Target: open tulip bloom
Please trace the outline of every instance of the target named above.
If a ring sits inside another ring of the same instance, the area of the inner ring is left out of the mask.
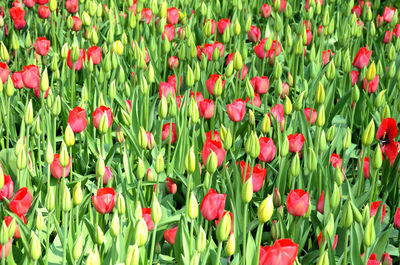
[[[119,264],[134,265],[177,264],[227,265],[374,264],[400,264],[400,258],[396,250],[400,248],[400,32],[399,1],[288,0],[246,1],[235,0],[201,1],[132,0],[126,1],[34,0],[0,1],[0,221],[0,264],[69,264]]]

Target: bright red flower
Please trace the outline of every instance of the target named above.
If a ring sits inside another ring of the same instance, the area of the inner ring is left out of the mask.
[[[356,5],[354,5],[354,6],[351,10],[351,14],[355,14],[358,19],[361,15],[362,11],[362,10],[360,6]]]
[[[92,115],[93,117],[93,123],[94,127],[98,129],[99,127],[100,121],[103,115],[106,115],[108,121],[107,123],[109,128],[111,127],[113,120],[113,114],[110,108],[109,108],[105,106],[101,106],[97,108],[96,108]]]
[[[171,93],[171,95],[173,98],[176,94],[176,86],[172,85],[168,82],[160,82],[159,87],[159,98],[161,99],[163,95],[166,99]]]
[[[272,161],[275,157],[276,153],[276,146],[275,146],[273,141],[272,138],[264,137],[260,137],[259,141],[260,145],[260,149],[259,160],[267,163]]]
[[[397,135],[398,134],[398,130],[396,121],[392,118],[387,118],[382,120],[381,124],[378,129],[376,135],[376,139],[379,140],[387,142],[394,139]]]
[[[383,41],[383,43],[387,44],[388,43],[391,41],[392,41],[393,37],[393,32],[391,30],[387,30],[389,31],[386,31]]]
[[[230,234],[234,233],[233,232],[233,216],[232,212],[226,211],[224,211],[223,215],[219,218],[216,221],[215,219],[215,224],[217,228],[218,226],[218,225],[222,219],[226,214],[229,214],[231,221],[231,227]]]
[[[332,164],[332,165],[335,169],[338,165],[340,169],[341,167],[342,169],[342,160],[338,154],[334,153],[331,154],[333,155],[331,155],[329,164],[333,163]]]
[[[44,5],[40,5],[38,9],[38,14],[41,19],[47,19],[50,15],[51,12],[50,11],[49,7]]]
[[[382,16],[384,20],[388,23],[390,23],[393,18],[395,14],[396,9],[394,7],[390,7],[386,6],[384,9],[383,14],[383,16]]]
[[[77,32],[81,30],[82,24],[83,23],[81,19],[80,18],[76,16],[72,16],[73,24],[72,30]]]
[[[147,225],[149,231],[153,230],[154,226],[154,223],[151,217],[151,208],[142,208],[142,217],[145,221]]]
[[[202,117],[205,119],[210,119],[213,117],[214,113],[215,105],[213,101],[209,99],[205,99],[202,101],[200,101],[198,106],[200,115]]]
[[[317,211],[321,213],[322,214],[324,214],[324,191],[322,191],[321,196],[320,195],[319,200],[317,206]]]
[[[35,1],[33,0],[24,0],[23,2],[26,7],[31,8],[35,5]]]
[[[363,165],[363,172],[364,178],[368,179],[369,177],[369,157],[365,157]]]
[[[48,0],[34,0],[35,3],[39,5],[44,5],[48,3],[50,1]]]
[[[354,70],[350,72],[350,74],[352,82],[352,86],[353,86],[358,82],[359,72],[355,70]]]
[[[227,104],[227,113],[230,120],[234,122],[238,122],[242,120],[243,120],[246,110],[246,104],[243,100],[243,99],[238,98],[240,99],[236,99],[231,103],[233,104]]]
[[[146,23],[149,24],[150,24],[152,20],[153,14],[151,10],[147,8],[143,8],[145,9],[142,9],[141,13],[141,17],[142,21],[144,17]]]
[[[206,81],[206,87],[208,92],[212,95],[214,95],[214,91],[215,85],[219,78],[222,78],[222,76],[218,74],[211,74],[210,78]],[[225,80],[221,80],[222,85],[222,89],[223,89],[225,84]]]
[[[9,13],[10,11],[10,16],[12,19],[13,20],[15,29],[19,30],[23,29],[26,25],[25,17],[25,11],[21,8],[23,7],[17,7],[13,6],[15,7],[10,8]]]
[[[12,196],[14,191],[14,184],[10,176],[5,174],[4,175],[4,185],[3,187],[0,191],[0,200],[4,200],[2,199],[5,198],[9,200]]]
[[[249,41],[254,43],[260,41],[261,36],[261,32],[259,28],[256,26],[252,25],[250,28],[250,30],[248,32],[248,39]]]
[[[8,68],[7,64],[6,64],[2,62],[0,62],[0,78],[3,84],[7,81],[9,76],[10,72]]]
[[[275,106],[271,107],[271,111],[267,113],[271,120],[272,118],[273,117],[275,119],[280,126],[281,131],[283,131],[284,127],[284,120],[285,122],[284,115],[284,106],[281,104],[276,104]],[[272,117],[271,118],[270,112],[272,115]],[[272,124],[272,121],[271,122]]]
[[[78,0],[66,0],[65,4],[66,10],[67,8],[68,13],[73,14],[77,12],[78,10]]]
[[[256,76],[251,79],[250,82],[253,87],[255,92],[259,94],[264,94],[268,92],[269,88],[269,80],[267,76]]]
[[[330,55],[334,56],[333,55],[335,54],[329,49],[327,50],[323,50],[322,52],[322,56],[323,66],[324,66],[328,63],[330,59]]]
[[[332,247],[333,250],[335,250],[337,245],[338,237],[338,235],[335,235],[334,237],[334,241]],[[318,244],[319,248],[321,246],[322,232],[322,230],[318,237]],[[323,241],[324,243],[325,241],[325,237]]]
[[[103,186],[106,186],[110,180],[111,181],[113,178],[113,174],[109,166],[106,166],[105,169],[105,171],[102,178]]]
[[[389,254],[390,253],[384,253],[381,258],[382,265],[392,265],[392,259]]]
[[[252,176],[253,192],[258,192],[262,187],[267,173],[265,168],[262,168],[260,164],[255,165],[253,168]],[[242,178],[242,183],[245,170],[246,162],[244,161],[240,161],[240,166]],[[247,181],[250,177],[251,168],[250,164],[247,164],[246,174],[245,181]]]
[[[113,210],[116,200],[116,194],[113,188],[107,187],[108,188],[97,189],[97,194],[92,196],[92,202],[94,207],[98,213],[102,214],[109,213]]]
[[[311,108],[305,108],[304,111],[304,113],[307,119],[308,123],[310,123],[310,117],[311,119],[311,124],[314,124],[316,122],[317,118],[317,113],[315,109],[312,110],[312,115],[311,112]]]
[[[203,164],[206,165],[206,163],[207,159],[211,152],[212,151],[216,154],[218,161],[218,167],[221,166],[225,157],[226,152],[225,151],[222,147],[222,143],[216,139],[212,140],[210,139],[206,139],[201,152],[202,160]]]
[[[54,154],[54,158],[52,163],[50,166],[50,171],[53,177],[57,179],[60,179],[63,175],[63,168],[60,163],[60,155],[58,154]],[[71,166],[72,158],[70,156],[68,165],[65,168],[65,177],[67,177],[69,175]]]
[[[305,141],[304,135],[300,133],[295,133],[297,134],[291,134],[287,136],[289,143],[289,150],[291,153],[295,153],[300,152],[302,148]]]
[[[216,130],[212,131],[210,130],[209,132],[205,133],[206,139],[207,140],[213,140],[221,142],[221,141],[218,131],[214,131]]]
[[[7,258],[11,249],[12,245],[12,240],[10,237],[4,247],[4,258]],[[0,243],[0,259],[2,259],[3,247]]]
[[[365,47],[361,47],[363,48],[360,48],[355,57],[353,61],[352,65],[360,70],[364,67],[362,66],[368,66],[369,61],[372,54],[372,50],[370,51]]]
[[[39,88],[40,80],[40,74],[38,66],[34,65],[23,66],[22,77],[22,79],[25,87],[33,89],[38,88]]]
[[[262,4],[260,12],[260,16],[263,18],[267,18],[270,17],[271,13],[271,6],[265,3],[263,4]]]
[[[288,195],[286,203],[287,209],[289,213],[290,214],[294,216],[302,216],[308,211],[309,203],[309,194],[305,191],[301,189],[297,189],[295,190],[291,190]]]
[[[166,180],[166,184],[165,189],[166,187],[166,192],[172,194],[176,194],[177,190],[177,186],[173,181],[171,178],[167,177]]]
[[[31,206],[32,200],[32,196],[28,188],[24,187],[17,191],[12,199],[9,204],[9,209],[14,213],[19,216],[24,215],[26,214]]]
[[[375,201],[377,202],[372,202],[371,204],[370,213],[370,217],[375,217],[376,214],[381,204],[381,201]],[[382,209],[381,222],[382,224],[385,216],[386,210],[386,206],[387,205],[383,204]]]
[[[68,67],[72,70],[73,65],[75,65],[74,69],[76,70],[74,71],[80,71],[83,66],[83,61],[87,61],[86,60],[85,50],[83,49],[79,49],[79,57],[77,61],[73,64],[72,60],[71,59],[71,48],[68,53],[67,62]]]
[[[298,252],[298,245],[290,239],[280,239],[276,240],[272,246],[266,246],[260,248],[260,254],[259,265],[270,265],[274,264],[285,265],[293,265],[296,259]]]
[[[174,25],[178,23],[179,19],[179,9],[175,8],[176,7],[172,7],[167,9],[167,23],[170,24]]]
[[[167,123],[163,125],[162,132],[162,141],[166,140],[167,138],[169,142],[169,138],[170,132],[171,129],[172,133],[171,140],[171,144],[174,144],[177,140],[177,135],[175,123],[172,123],[172,128],[170,129],[170,125],[171,123]]]
[[[377,89],[379,84],[379,75],[376,75],[374,79],[372,81],[368,82],[366,78],[364,79],[363,84],[363,89],[368,93],[372,93],[376,92]]]
[[[164,238],[169,244],[174,245],[175,241],[176,234],[178,229],[178,226],[175,227],[170,229],[166,229],[164,233]]]
[[[395,229],[396,227],[399,231],[400,229],[400,208],[397,208],[394,216],[394,223]]]
[[[48,39],[45,37],[38,37],[36,40],[35,45],[34,43],[35,51],[36,53],[42,56],[46,56],[48,54],[50,47],[50,40],[46,40]]]
[[[223,18],[221,19],[217,22],[217,26],[219,34],[222,35],[227,27],[229,26],[230,28],[231,24],[230,19],[227,19]]]
[[[83,131],[86,127],[88,122],[86,117],[86,113],[85,109],[80,108],[82,107],[77,106],[69,112],[68,122],[72,129],[74,133],[79,133]]]
[[[162,37],[163,41],[166,35],[169,42],[170,40],[170,42],[174,39],[175,33],[175,29],[174,25],[168,24],[167,23],[164,27],[164,32],[162,33]]]
[[[170,69],[173,70],[174,68],[177,69],[179,65],[179,60],[176,56],[172,56],[168,58],[168,64]]]
[[[97,65],[101,62],[102,58],[102,54],[101,47],[93,46],[88,48],[87,53],[88,60],[92,59],[93,65]]]
[[[253,101],[254,102],[254,106],[256,107],[260,107],[261,105],[261,100],[259,94],[255,93],[254,92],[254,97],[252,101],[250,101],[250,100],[247,96],[245,102],[251,105],[253,105]]]
[[[272,59],[276,56],[280,55],[280,54],[282,50],[281,45],[278,41],[277,45],[275,40],[273,41],[272,42],[271,48],[266,52],[265,53],[264,47],[267,40],[267,38],[263,39],[262,39],[260,43],[254,47],[254,50],[258,58],[262,59],[267,58]]]
[[[214,189],[210,188],[210,189],[203,199],[200,208],[202,215],[206,220],[210,221],[221,218],[223,216],[224,212],[225,203],[227,195],[225,194],[221,194],[217,193]]]
[[[305,10],[308,11],[309,9],[309,0],[306,0],[305,6]],[[323,0],[319,0],[320,5],[322,6],[323,4]],[[318,0],[315,0],[315,5],[317,5]]]
[[[367,265],[378,265],[382,264],[377,260],[377,257],[375,253],[372,253],[367,262]],[[361,256],[362,259],[364,255],[364,252]]]

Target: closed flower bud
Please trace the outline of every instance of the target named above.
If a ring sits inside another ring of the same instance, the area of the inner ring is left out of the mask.
[[[294,105],[294,109],[297,111],[299,111],[303,109],[303,100],[305,93],[305,91],[303,91],[298,97]]]
[[[22,170],[26,168],[27,164],[27,156],[25,148],[21,148],[23,149],[18,153],[17,158],[17,169]]]
[[[188,215],[192,220],[197,218],[198,214],[198,203],[195,196],[193,192],[191,192],[191,195],[189,200],[188,205],[187,213]]]
[[[84,26],[89,26],[91,23],[91,19],[89,14],[85,11],[82,14],[82,21]]]
[[[199,115],[199,111],[198,106],[194,98],[192,96],[190,100],[189,111],[189,116],[190,118],[193,123],[197,123],[198,122],[200,117]]]
[[[334,218],[332,213],[330,213],[328,220],[325,226],[325,230],[330,238],[331,237],[332,237],[334,233],[334,231],[335,223]]]
[[[376,108],[378,108],[382,106],[385,102],[385,95],[384,95],[386,91],[387,90],[382,90],[377,96],[375,99],[375,100],[374,104]]]
[[[238,36],[239,35],[241,31],[241,27],[239,22],[238,19],[235,19],[235,23],[234,21],[232,28],[232,32],[234,36]],[[251,17],[249,16],[247,21],[246,22],[245,30],[247,33],[250,29],[251,25]]]
[[[226,212],[220,221],[217,227],[216,235],[219,242],[222,242],[227,240],[230,232],[231,230],[231,218],[229,212]]]
[[[158,114],[161,119],[163,119],[167,116],[168,112],[168,106],[166,98],[163,95],[162,97],[159,104],[158,109]]]
[[[64,187],[62,203],[62,210],[65,212],[70,211],[72,207],[71,197],[69,189],[65,186]]]
[[[141,147],[142,149],[146,149],[147,145],[147,140],[148,140],[146,132],[143,127],[140,127],[138,138],[138,143],[140,148]]]
[[[40,85],[39,85],[41,92],[46,92],[48,90],[49,86],[49,82],[47,68],[45,68],[45,69],[42,73],[41,77],[40,78]]]
[[[376,236],[374,224],[374,217],[370,218],[366,227],[364,231],[364,235],[363,240],[365,246],[368,247],[369,247],[375,242]]]
[[[129,246],[128,252],[125,261],[125,265],[139,265],[140,251],[139,253],[138,245],[136,244],[132,246]]]
[[[154,224],[158,224],[160,220],[161,220],[162,214],[161,208],[156,195],[157,194],[153,193],[153,197],[151,209],[151,216]]]
[[[325,131],[323,130],[322,129],[320,137],[319,148],[321,151],[325,151],[328,147],[326,141]]]
[[[206,235],[206,234],[203,228],[201,227],[200,226],[200,231],[197,237],[196,242],[196,248],[197,252],[201,253],[205,250],[207,242]]]
[[[327,132],[326,139],[329,142],[331,142],[333,139],[334,138],[336,125],[335,124],[333,125],[329,128]]]
[[[97,247],[95,247],[95,249],[90,252],[86,260],[86,265],[100,265],[100,259],[98,253]]]
[[[104,174],[105,170],[105,166],[104,161],[101,155],[102,154],[99,154],[96,164],[96,175],[98,178],[102,178]]]
[[[350,128],[347,128],[347,131],[343,141],[343,146],[342,146],[344,150],[348,149],[350,147],[351,143],[351,132]]]
[[[6,221],[3,221],[0,229],[0,243],[3,247],[6,244],[9,238],[9,235],[7,226],[5,222]]]
[[[10,97],[14,94],[15,88],[13,83],[11,79],[11,77],[9,77],[6,85],[6,91],[5,91],[7,96]]]
[[[134,232],[134,242],[140,247],[144,246],[147,241],[148,235],[148,228],[146,223],[144,219],[142,218],[137,221]]]
[[[218,164],[218,159],[216,154],[212,151],[211,151],[207,159],[206,163],[206,167],[207,171],[211,174],[215,172],[217,168]]]
[[[31,233],[31,238],[29,246],[29,254],[32,259],[32,260],[36,261],[41,257],[42,253],[41,248],[41,244],[39,239],[33,231]]]
[[[245,150],[248,155],[254,159],[258,157],[260,153],[260,145],[259,140],[255,132],[253,130],[245,145]]]
[[[316,100],[318,104],[323,104],[325,101],[325,91],[323,86],[320,81],[319,83],[316,95]]]
[[[333,209],[334,209],[339,205],[340,201],[340,192],[337,184],[335,182],[334,185],[332,193],[330,197],[330,208]]]
[[[222,42],[225,44],[229,43],[229,42],[231,38],[231,30],[232,28],[228,25],[224,31],[222,35]]]
[[[5,62],[8,62],[9,60],[9,54],[7,49],[2,40],[0,43],[0,59]]]
[[[98,129],[100,134],[105,134],[107,131],[109,127],[107,115],[105,112],[100,119],[99,125]]]
[[[267,134],[270,130],[271,126],[271,122],[269,116],[266,114],[265,114],[261,124],[261,129],[262,133]]]
[[[249,121],[250,125],[254,125],[255,121],[255,118],[254,113],[250,108],[249,110]]]
[[[338,165],[335,169],[335,184],[336,182],[339,186],[342,185],[343,181],[343,175],[342,170]]]
[[[317,126],[322,127],[325,123],[325,112],[324,105],[321,105],[318,111],[317,118]]]
[[[159,174],[164,171],[164,159],[162,153],[159,153],[156,159],[155,170],[157,174]]]
[[[61,110],[61,99],[59,95],[56,98],[52,107],[52,115],[56,116],[60,114]]]
[[[214,96],[217,97],[221,95],[222,93],[222,77],[220,76],[217,80],[214,87]]]
[[[367,127],[364,131],[362,137],[362,144],[365,146],[369,146],[373,142],[375,135],[375,124],[373,119],[371,119],[371,120]]]
[[[233,59],[234,65],[234,69],[237,71],[241,70],[243,67],[243,62],[242,57],[239,51],[236,51],[234,54]]]
[[[136,173],[136,177],[139,179],[143,179],[144,175],[145,177],[146,172],[146,168],[142,159],[139,156],[138,161],[138,163]]]
[[[125,214],[126,211],[125,200],[122,194],[118,194],[117,199],[116,205],[117,207],[118,214],[121,215]]]
[[[40,135],[44,132],[42,131],[41,127],[40,116],[38,116],[35,120],[33,124],[35,134],[39,136]],[[0,122],[1,124],[1,120]]]
[[[362,213],[362,222],[364,226],[367,226],[368,222],[370,219],[370,207],[367,205],[365,205]]]
[[[322,253],[322,256],[321,254],[318,260],[317,265],[329,265],[329,260],[328,251],[324,251],[324,253]]]
[[[41,212],[39,210],[36,216],[35,225],[37,230],[39,231],[43,230],[43,229],[45,225],[43,216]]]
[[[309,149],[307,160],[307,168],[310,172],[314,172],[312,171],[316,170],[318,161],[317,162],[317,158],[313,149],[309,148],[308,151]]]
[[[50,212],[50,211],[54,210],[55,206],[55,197],[54,190],[52,189],[50,189],[47,193],[45,201],[45,205],[46,209]]]
[[[193,147],[191,147],[189,152],[186,156],[185,161],[185,169],[188,174],[193,174],[195,170],[196,160],[196,159]]]
[[[231,234],[230,235],[226,244],[224,250],[227,256],[231,256],[233,255],[235,251],[235,247],[236,243],[234,234],[233,233]]]
[[[289,140],[288,140],[286,135],[284,134],[282,138],[283,138],[283,141],[281,146],[280,147],[279,153],[281,157],[286,157],[289,151]]]
[[[33,111],[32,100],[30,100],[27,107],[25,111],[24,120],[26,125],[31,125],[33,122]]]
[[[285,115],[289,115],[292,111],[293,108],[291,100],[290,101],[289,97],[285,97],[284,104],[284,113]]]
[[[224,144],[224,148],[225,150],[229,150],[231,148],[232,144],[232,137],[229,127],[228,129],[225,137]]]
[[[300,159],[298,153],[296,153],[292,160],[290,168],[290,172],[293,177],[294,175],[294,177],[299,175],[300,171]]]
[[[358,223],[361,223],[362,221],[362,215],[358,209],[351,200],[350,203],[353,213],[354,220]]]
[[[343,226],[345,229],[349,229],[351,226],[353,222],[353,213],[351,205],[348,200],[346,202],[343,207],[342,214],[342,222]]]
[[[120,226],[119,221],[118,213],[116,212],[114,212],[110,227],[110,230],[111,236],[116,237],[119,233]]]
[[[194,75],[192,70],[190,66],[191,65],[188,65],[187,70],[186,77],[186,81],[185,79],[187,87],[191,88],[194,84],[195,80],[194,79]]]
[[[83,247],[83,240],[82,235],[80,235],[75,242],[73,247],[72,256],[75,261],[79,259],[82,253]]]
[[[257,213],[258,219],[260,223],[264,223],[270,220],[272,216],[274,209],[274,202],[273,197],[274,199],[276,195],[274,193],[274,197],[273,195],[268,195],[268,197],[264,199],[258,208]],[[280,197],[279,193],[278,196]]]
[[[336,69],[335,66],[334,61],[331,61],[328,66],[328,68],[325,74],[326,78],[329,80],[333,80],[333,77],[334,79],[336,73]]]
[[[244,184],[242,188],[241,198],[243,203],[247,203],[251,201],[253,194],[253,184],[252,177],[250,177]]]
[[[381,119],[385,119],[391,117],[391,115],[390,108],[388,104],[385,104],[385,106],[383,110],[381,115]]]
[[[82,203],[83,199],[83,194],[81,186],[81,182],[79,180],[75,185],[73,189],[73,192],[72,197],[74,206],[75,205],[80,205]]]
[[[372,161],[372,166],[374,169],[378,169],[382,166],[383,158],[382,151],[380,145],[381,144],[377,144],[373,154]]]
[[[68,124],[65,131],[64,139],[67,146],[70,147],[74,145],[75,143],[75,136],[73,131],[70,125]]]
[[[233,61],[230,61],[225,70],[225,76],[228,78],[232,76],[233,72]]]
[[[376,66],[374,61],[373,61],[368,68],[367,72],[366,73],[366,77],[367,81],[371,81],[375,78],[376,74]]]

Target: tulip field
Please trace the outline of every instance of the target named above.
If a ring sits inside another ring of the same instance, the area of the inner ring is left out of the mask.
[[[0,0],[0,265],[124,265],[309,265],[383,265],[400,264],[400,1],[395,0],[32,0]]]

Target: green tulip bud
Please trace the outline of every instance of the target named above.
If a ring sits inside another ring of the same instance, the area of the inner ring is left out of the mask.
[[[233,233],[229,235],[228,240],[225,246],[224,250],[227,256],[232,256],[234,254],[235,250],[236,241],[235,240],[235,236]]]
[[[3,61],[8,62],[9,60],[9,54],[7,49],[2,40],[0,43],[0,59]]]
[[[95,246],[95,249],[90,252],[86,260],[86,265],[100,265],[100,259],[98,253],[97,246]]]
[[[322,127],[325,123],[325,112],[324,105],[321,105],[318,111],[317,120],[317,126]]]
[[[258,157],[260,152],[260,147],[259,140],[255,132],[253,130],[252,132],[246,143],[245,148],[246,153],[251,157],[254,159]]]
[[[342,185],[343,181],[343,175],[342,170],[341,168],[337,166],[335,169],[335,181],[339,186]]]
[[[151,216],[154,223],[154,224],[158,224],[161,219],[162,215],[162,213],[161,208],[156,195],[157,194],[153,193],[153,197],[151,209]]]
[[[235,50],[237,51],[235,52],[233,57],[234,69],[237,71],[241,70],[243,67],[243,62],[242,57],[239,51]]]
[[[147,225],[144,219],[142,218],[137,221],[134,232],[134,242],[140,247],[144,246],[147,241],[148,235],[148,230]]]
[[[231,31],[232,29],[233,34],[237,32],[233,32],[234,31],[236,30],[234,29],[229,26],[227,26],[224,31],[222,35],[222,43],[226,44],[229,43],[229,42],[231,38]],[[239,34],[240,32],[240,28],[239,29]],[[240,25],[238,26],[240,27]]]
[[[96,164],[96,175],[98,178],[102,178],[105,172],[105,164],[103,159],[100,153],[98,156],[98,158]]]
[[[333,191],[330,197],[330,208],[333,209],[334,209],[339,205],[340,201],[340,192],[337,184],[335,182],[334,184]]]
[[[23,149],[18,153],[17,158],[17,169],[22,170],[26,168],[27,164],[27,156],[25,148],[21,148]]]
[[[43,230],[43,229],[45,225],[43,216],[40,211],[37,211],[37,213],[35,223],[36,229],[39,231]]]
[[[55,197],[54,190],[52,189],[50,189],[47,193],[45,201],[45,205],[46,209],[50,212],[50,211],[54,210],[55,206]]]
[[[140,252],[139,251],[138,246],[136,243],[135,245],[131,246],[133,245],[129,246],[129,247],[125,262],[126,265],[139,265]]]
[[[197,252],[201,253],[205,250],[207,242],[206,235],[206,234],[203,228],[201,226],[200,229],[198,236],[196,240],[196,248]]]
[[[328,253],[329,252],[325,251],[320,256],[318,260],[317,265],[329,265],[329,258]]]
[[[267,134],[270,130],[271,126],[271,122],[269,116],[266,114],[265,114],[261,124],[261,129],[262,133]]]
[[[6,223],[4,222],[6,221],[3,221],[1,226],[0,233],[0,243],[3,247],[6,244],[9,239],[9,235]]]
[[[11,79],[11,77],[9,77],[6,85],[6,91],[5,91],[7,96],[10,97],[14,94],[15,88],[13,83]]]
[[[187,87],[189,87],[189,88],[193,86],[195,81],[194,79],[194,75],[192,70],[190,66],[189,64],[187,68],[186,81],[185,79]]]
[[[241,31],[241,27],[239,22],[238,19],[235,19],[235,22],[233,23],[232,30],[232,34],[233,36],[237,36],[239,35]],[[245,30],[247,33],[250,29],[251,23],[251,17],[249,16],[246,22]],[[249,22],[250,24],[250,25],[248,24]]]
[[[193,147],[191,147],[189,152],[186,156],[185,161],[185,169],[188,174],[193,174],[195,170],[196,163],[196,159]]]
[[[383,158],[382,154],[382,151],[380,145],[381,144],[377,144],[375,150],[373,154],[372,161],[372,167],[375,169],[379,169],[382,165]]]
[[[207,171],[211,174],[215,172],[218,166],[218,159],[216,154],[212,151],[211,151],[207,159],[206,163],[206,167]]]
[[[384,95],[386,91],[386,90],[387,89],[383,90],[379,93],[375,99],[375,100],[374,104],[376,108],[378,108],[382,106],[385,102],[385,97]]]
[[[243,203],[247,203],[251,201],[253,194],[253,188],[252,177],[250,177],[244,184],[242,188],[241,198]]]
[[[117,204],[117,211],[119,215],[121,215],[125,214],[126,210],[125,202],[124,198],[122,194],[118,194],[117,199],[116,206]]]
[[[193,192],[191,192],[191,197],[190,195],[188,206],[187,213],[189,217],[193,220],[197,218],[198,214],[198,203],[196,198]]]
[[[70,147],[74,145],[75,143],[75,136],[73,131],[70,125],[68,124],[65,131],[64,140],[67,146]]]
[[[366,77],[367,81],[371,81],[375,78],[376,74],[376,66],[374,61],[373,61],[368,68],[367,72],[366,73]]]
[[[197,123],[199,120],[199,112],[197,104],[194,98],[195,97],[191,97],[190,101],[189,110],[189,116],[191,120],[193,123]]]
[[[284,133],[283,136],[283,141],[279,151],[281,157],[286,157],[289,151],[289,142],[286,135]]]
[[[294,175],[294,177],[299,175],[300,171],[300,159],[298,153],[296,153],[292,160],[292,162],[290,168],[290,172],[293,177]]]
[[[321,151],[325,151],[327,148],[328,147],[326,141],[325,131],[323,130],[322,129],[320,137],[319,148]]]
[[[63,196],[62,205],[62,209],[65,213],[66,212],[70,211],[72,207],[70,191],[69,190],[65,185],[64,187]]]
[[[319,82],[319,83],[316,95],[316,100],[318,104],[323,104],[325,101],[325,91],[323,86],[321,82]]]
[[[72,197],[74,206],[75,205],[80,205],[82,203],[83,199],[83,194],[81,186],[81,182],[79,180],[75,185],[73,189]]]
[[[31,125],[33,122],[33,111],[32,100],[30,100],[27,107],[26,108],[25,112],[24,119],[26,125]]]
[[[367,226],[368,222],[370,219],[370,208],[368,204],[366,206],[365,204],[362,214],[362,222],[364,226]]]
[[[224,148],[225,150],[229,150],[231,148],[232,144],[232,137],[229,127],[228,130],[227,130],[224,142]]]
[[[164,171],[164,159],[162,153],[159,153],[156,159],[156,163],[155,168],[156,173],[159,174]]]
[[[362,216],[360,212],[357,207],[356,207],[352,201],[350,201],[350,205],[353,213],[354,219],[357,223],[361,223],[362,221]]]
[[[35,134],[39,136],[40,134],[41,136],[42,132],[40,120],[40,116],[38,116],[35,120],[33,124]],[[1,124],[1,120],[0,122]]]
[[[61,110],[61,99],[59,95],[56,98],[52,107],[52,115],[57,116],[60,114]]]
[[[112,237],[114,237],[118,236],[120,228],[118,213],[116,212],[114,212],[110,227],[110,232]]]
[[[83,239],[81,234],[76,240],[73,247],[72,256],[75,261],[79,259],[81,256],[83,248]]]
[[[345,229],[349,229],[351,226],[353,222],[353,213],[351,205],[348,200],[346,202],[343,207],[342,216],[342,220],[343,226]]]
[[[220,242],[226,241],[228,238],[231,228],[231,218],[229,212],[225,213],[218,225],[216,233],[217,239]]]
[[[29,254],[32,259],[32,260],[37,261],[40,257],[42,253],[41,248],[41,244],[39,239],[33,231],[31,233],[31,238],[29,246]]]
[[[330,212],[329,217],[327,223],[325,227],[325,231],[326,231],[329,237],[332,237],[334,233],[334,228],[335,224],[333,214],[331,213]]]
[[[343,141],[343,149],[345,150],[349,148],[351,144],[351,132],[350,128],[347,128],[347,131]]]
[[[284,104],[284,113],[285,115],[289,115],[292,111],[293,107],[291,100],[290,101],[289,97],[285,97]]]
[[[362,136],[362,144],[365,146],[369,146],[373,142],[375,134],[375,124],[373,119],[371,119],[371,120],[364,132]]]
[[[336,125],[332,125],[328,130],[326,137],[326,139],[329,143],[330,142],[333,140],[335,133],[335,129]]]
[[[374,217],[370,218],[366,227],[364,231],[364,235],[363,240],[365,246],[368,247],[369,247],[375,242],[376,236],[374,224]]]
[[[385,106],[383,110],[381,115],[381,119],[383,119],[391,117],[391,114],[390,109],[388,105],[389,104],[385,104]]]
[[[274,209],[273,197],[272,195],[268,195],[267,198],[264,199],[258,208],[257,213],[258,219],[260,223],[265,223],[271,219]]]
[[[307,167],[310,172],[313,172],[317,167],[317,158],[313,149],[309,148],[308,156],[307,161]]]
[[[147,136],[146,132],[142,126],[139,131],[138,141],[139,145],[142,149],[145,149],[147,146]]]
[[[328,66],[328,68],[325,74],[326,78],[329,80],[333,80],[334,76],[335,78],[336,71],[334,61],[331,61]]]
[[[296,101],[294,105],[294,109],[297,111],[299,111],[303,109],[303,100],[305,93],[305,91],[304,91],[302,92],[301,92]]]
[[[159,104],[158,109],[158,114],[161,119],[163,119],[167,116],[168,110],[168,106],[166,98],[163,95],[162,97]]]

